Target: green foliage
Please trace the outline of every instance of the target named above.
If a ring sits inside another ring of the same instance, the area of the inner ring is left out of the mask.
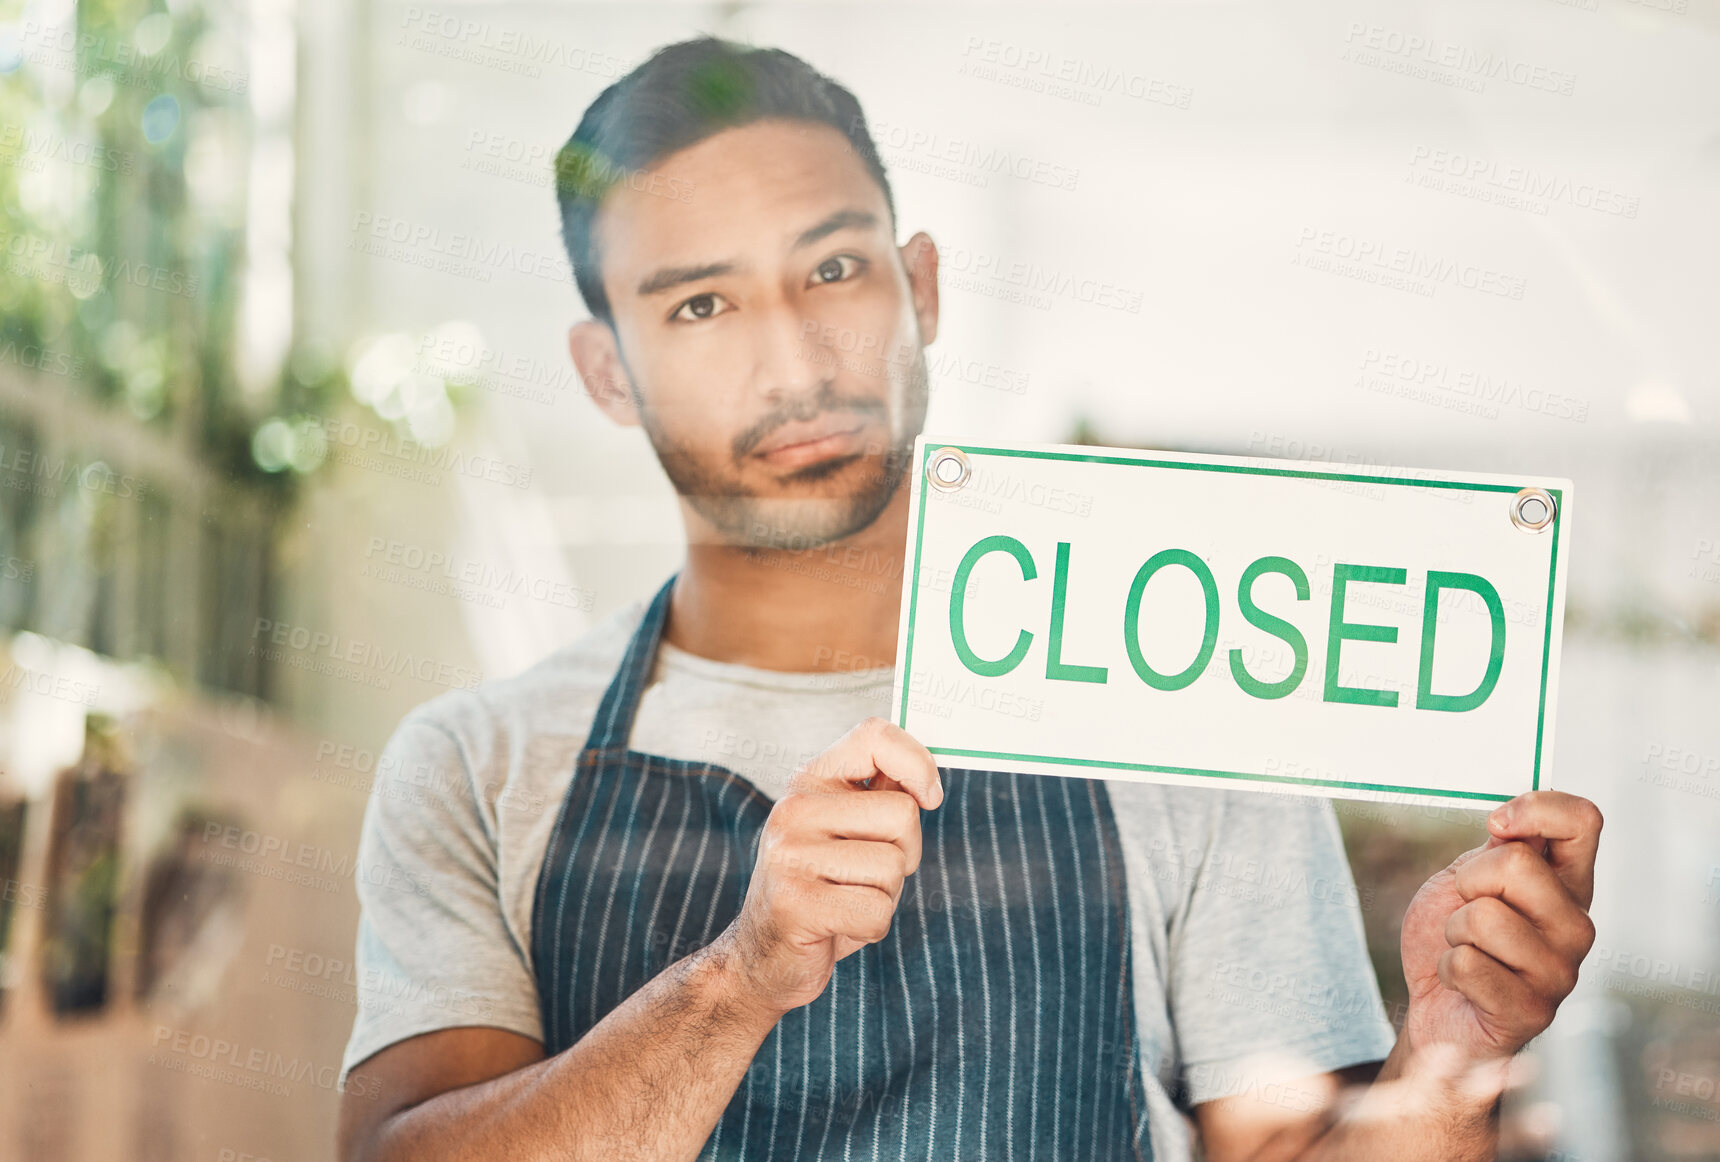
[[[74,27],[21,32],[18,55],[0,64],[0,372],[34,374],[45,387],[83,391],[143,423],[189,435],[199,455],[235,481],[282,486],[285,479],[265,472],[250,453],[255,432],[274,415],[322,410],[343,388],[337,369],[327,368],[307,377],[290,362],[272,390],[241,392],[235,364],[244,263],[246,190],[253,139],[249,81],[239,43],[245,11],[191,0],[169,13],[158,0],[79,0]]]

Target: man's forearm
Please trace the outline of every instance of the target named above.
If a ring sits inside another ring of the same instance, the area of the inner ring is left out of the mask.
[[[596,1159],[692,1159],[699,1153],[778,1016],[748,995],[728,940],[724,938],[670,966],[618,1006],[568,1050],[538,1063],[482,1083],[446,1092],[393,1116],[379,1131],[364,1162],[416,1162],[493,1157],[525,1162]]]
[[[1401,1035],[1373,1084],[1349,1104],[1308,1149],[1296,1155],[1298,1162],[1358,1162],[1386,1158],[1408,1162],[1492,1162],[1496,1155],[1498,1128],[1498,1099],[1468,1091],[1459,1077],[1441,1077],[1433,1071],[1412,1069],[1407,1037]]]

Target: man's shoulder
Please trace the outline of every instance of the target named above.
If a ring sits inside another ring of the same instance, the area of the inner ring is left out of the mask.
[[[402,726],[424,726],[444,732],[462,745],[483,749],[499,734],[528,736],[538,733],[562,734],[588,731],[602,697],[621,662],[633,634],[642,620],[647,600],[641,597],[613,611],[576,639],[560,647],[519,673],[485,681],[473,689],[449,691],[414,708],[402,721]]]

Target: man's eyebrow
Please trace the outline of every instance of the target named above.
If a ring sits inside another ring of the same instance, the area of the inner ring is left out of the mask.
[[[639,284],[637,293],[642,297],[652,296],[685,284],[735,272],[739,268],[733,261],[720,261],[695,266],[659,268]],[[869,228],[878,224],[878,217],[867,210],[843,209],[835,212],[797,236],[791,249],[800,249],[812,245],[840,230]]]
[[[791,249],[800,249],[814,244],[833,233],[849,228],[869,228],[877,225],[878,219],[876,215],[865,210],[845,209],[836,212],[800,234]]]
[[[712,277],[733,273],[736,268],[734,262],[723,261],[687,267],[667,267],[658,269],[640,283],[637,292],[642,297],[655,295],[678,286]]]

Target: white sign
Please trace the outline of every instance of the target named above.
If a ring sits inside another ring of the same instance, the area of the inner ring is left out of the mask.
[[[1571,497],[1568,480],[1066,446],[988,447],[921,438],[917,443],[892,715],[946,766],[1485,807],[1549,784]]]

